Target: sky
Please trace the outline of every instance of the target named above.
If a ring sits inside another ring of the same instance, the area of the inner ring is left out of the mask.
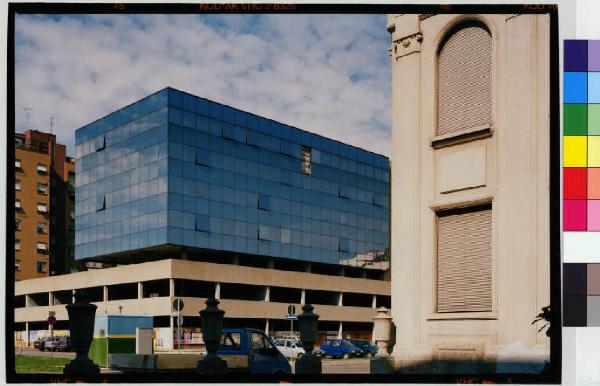
[[[391,97],[389,45],[390,40],[384,15],[171,15],[17,15],[15,23],[15,76],[16,128],[20,133],[27,127],[45,131],[50,131],[50,117],[54,117],[53,131],[60,142],[66,144],[70,155],[74,154],[74,133],[76,129],[167,86],[181,90],[382,154],[389,155],[391,138]],[[30,109],[28,127],[26,108]]]

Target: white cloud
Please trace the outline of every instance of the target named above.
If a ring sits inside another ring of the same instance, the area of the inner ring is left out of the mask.
[[[169,86],[251,112],[382,154],[389,154],[391,93],[388,42],[384,15],[102,15],[78,17],[64,16],[53,17],[16,15],[16,121],[19,132],[25,128],[25,107],[32,108],[32,126],[47,131],[50,115],[56,118],[55,129],[60,141],[68,145],[72,154],[75,129],[164,87]]]

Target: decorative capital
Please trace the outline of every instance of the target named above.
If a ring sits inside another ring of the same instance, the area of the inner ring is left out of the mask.
[[[393,42],[392,45],[391,54],[394,59],[397,60],[402,57],[410,54],[416,52],[420,52],[421,48],[421,43],[423,40],[423,34],[419,32],[414,34],[404,37]]]

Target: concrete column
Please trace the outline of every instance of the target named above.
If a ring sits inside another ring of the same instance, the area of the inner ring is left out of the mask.
[[[144,291],[143,287],[143,283],[142,282],[138,282],[137,285],[138,290],[138,294],[137,298],[142,300]]]
[[[170,322],[170,326],[169,324],[170,330],[170,348],[172,351],[175,347],[174,342],[174,335],[175,331],[174,328],[175,322],[174,324],[174,319],[173,315],[169,314]]]
[[[376,308],[377,306],[377,297],[376,295],[372,295],[372,308]]]
[[[103,286],[103,302],[107,302],[109,300],[108,291],[108,286]]]
[[[27,322],[25,322],[25,330],[26,338],[25,336],[26,347],[28,347],[30,346],[29,327],[29,323]]]
[[[311,273],[312,269],[312,266],[310,262],[306,262],[304,267],[304,271],[307,273]]]
[[[239,265],[239,257],[238,255],[234,255],[233,257],[232,264],[237,265]]]
[[[304,305],[305,303],[306,305],[306,300],[305,302],[306,296],[306,291],[307,290],[303,289],[301,291],[301,297],[300,304]]]
[[[54,296],[52,292],[49,292],[48,295],[48,302],[49,306],[53,306],[54,304]]]
[[[265,334],[268,335],[269,335],[269,319],[265,319]]]
[[[269,302],[270,300],[270,288],[271,287],[267,286],[265,288],[265,295],[264,300],[265,302]]]
[[[343,306],[343,293],[340,292],[338,296],[338,306]]]
[[[76,292],[74,288],[72,291],[72,303],[75,303],[75,292]]]
[[[343,323],[341,321],[339,322],[338,333],[337,338],[340,339],[342,339],[343,329]]]
[[[267,262],[267,268],[270,269],[274,269],[274,262],[273,258],[269,258]]]
[[[171,278],[169,280],[169,296],[171,297],[175,297],[175,279]]]
[[[30,295],[25,295],[25,306],[26,308],[31,307],[33,306],[32,302],[31,297]]]
[[[215,283],[215,293],[214,295],[215,299],[220,299],[220,283]]]
[[[345,276],[345,268],[344,266],[340,266],[338,271],[338,275],[341,276]]]

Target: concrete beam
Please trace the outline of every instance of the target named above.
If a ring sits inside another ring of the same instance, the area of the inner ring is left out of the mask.
[[[138,290],[138,294],[137,298],[140,299],[144,298],[143,297],[144,289],[143,284],[142,282],[138,282],[137,285]]]

